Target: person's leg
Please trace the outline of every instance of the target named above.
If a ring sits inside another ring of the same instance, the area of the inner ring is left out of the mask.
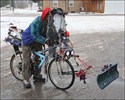
[[[37,81],[45,82],[45,78],[42,78],[42,75],[39,73],[41,73],[41,69],[38,68],[39,62],[38,57],[35,57],[35,62],[37,62],[36,67],[35,65],[35,70],[33,78],[36,82]],[[42,45],[38,43],[34,43],[33,42],[32,47],[34,50],[35,51],[41,51],[42,49]]]
[[[23,61],[22,71],[24,86],[26,88],[30,88],[31,86],[29,82],[29,80],[31,77],[32,76],[31,71],[31,63],[30,65],[31,61],[31,47],[30,46],[26,46],[22,45],[22,49]]]
[[[42,45],[38,43],[35,42],[31,44],[33,45],[31,46],[34,51],[41,51],[42,49]],[[38,57],[34,56],[36,57],[34,58],[36,63],[34,75],[37,76],[41,71],[41,69],[38,69],[39,61]]]

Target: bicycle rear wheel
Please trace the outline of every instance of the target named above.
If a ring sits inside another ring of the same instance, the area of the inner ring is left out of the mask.
[[[50,63],[48,69],[48,73],[50,80],[54,86],[60,89],[65,90],[70,88],[73,84],[75,79],[75,75],[74,70],[71,64],[68,60],[59,60],[53,59]]]
[[[15,78],[22,81],[23,80],[22,73],[22,58],[23,60],[22,56],[22,52],[18,51],[20,52],[16,52],[16,54],[13,54],[12,58],[11,56],[10,64],[10,68],[12,73]]]

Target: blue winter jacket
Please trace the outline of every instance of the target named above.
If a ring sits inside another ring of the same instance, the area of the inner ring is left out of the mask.
[[[22,34],[22,37],[23,45],[28,45],[34,42],[41,43],[41,44],[44,43],[45,39],[46,38],[42,36],[42,23],[41,16],[38,16],[29,26]]]

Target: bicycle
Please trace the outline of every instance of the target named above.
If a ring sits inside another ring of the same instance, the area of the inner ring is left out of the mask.
[[[45,73],[47,77],[46,78],[46,82],[48,81],[48,77],[53,85],[59,89],[65,90],[70,88],[73,84],[75,80],[75,74],[74,69],[68,58],[71,56],[73,56],[73,50],[68,48],[62,48],[61,45],[57,44],[52,47],[45,48],[41,51],[36,51],[32,50],[31,63],[31,70],[32,74],[34,74],[34,70],[36,67],[36,63],[34,59],[36,57],[38,57],[39,61],[39,63],[37,67],[41,69],[42,67],[42,70],[44,66],[44,73]],[[9,42],[13,47],[15,52],[12,56],[10,60],[10,68],[12,73],[15,78],[22,81],[23,80],[22,73],[22,62],[23,58],[22,57],[22,53],[20,49],[21,45],[21,39],[20,39],[15,36],[11,35],[12,30],[9,30],[8,34],[9,36],[10,37],[6,38],[6,42]],[[49,61],[49,56],[52,54],[48,51],[55,50],[58,48],[61,48],[57,50],[59,51],[57,52],[52,52],[54,56],[52,58],[50,62]]]

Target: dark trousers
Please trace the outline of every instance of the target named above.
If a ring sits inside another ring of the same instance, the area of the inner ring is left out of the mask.
[[[42,49],[42,45],[38,43],[34,42],[34,43],[29,44],[31,45],[25,46],[22,44],[22,50],[23,60],[22,71],[23,79],[29,81],[29,80],[31,77],[32,76],[31,71],[31,52],[32,50],[37,51],[43,50]],[[38,69],[36,65],[35,71],[35,75],[36,75],[40,74],[41,70],[42,69]],[[36,61],[39,61],[37,60],[39,59],[35,58]]]

